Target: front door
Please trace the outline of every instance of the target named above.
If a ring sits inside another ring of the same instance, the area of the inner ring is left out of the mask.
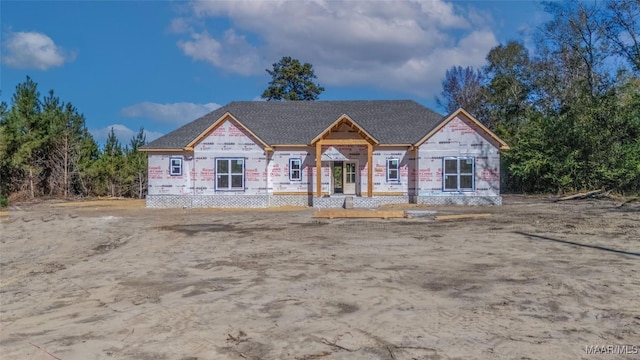
[[[343,194],[354,195],[356,194],[357,167],[355,162],[344,162],[344,183]]]

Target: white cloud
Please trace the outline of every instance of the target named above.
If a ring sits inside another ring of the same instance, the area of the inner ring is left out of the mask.
[[[89,130],[92,135],[97,142],[101,144],[105,143],[112,129],[113,129],[114,133],[122,146],[128,145],[130,141],[138,132],[138,130],[133,130],[124,125],[120,124],[113,124],[102,128]],[[147,143],[163,135],[162,133],[153,131],[144,130]]]
[[[191,57],[195,60],[200,60],[208,62],[217,67],[236,73],[243,75],[250,75],[256,73],[257,66],[260,62],[257,48],[248,43],[244,37],[237,34],[233,29],[228,29],[219,42],[205,31],[200,33],[196,32],[191,32],[191,40],[178,40],[178,46],[183,50],[184,54]]]
[[[186,18],[174,18],[171,22],[167,30],[171,33],[177,33],[177,34],[190,32],[193,29],[190,20]]]
[[[205,25],[207,19],[214,20],[223,17],[230,19],[233,27],[217,37],[203,29],[190,31],[190,39],[179,40],[178,45],[185,54],[196,60],[205,61],[221,69],[244,75],[261,74],[283,56],[291,56],[313,64],[319,83],[325,86],[373,86],[428,97],[438,93],[445,70],[455,65],[466,66],[482,66],[489,50],[498,43],[492,31],[479,21],[477,10],[439,0],[370,1],[326,0],[304,1],[292,0],[250,1],[208,1],[192,3],[193,18]],[[257,41],[246,41],[249,36]]]
[[[185,102],[163,104],[150,102],[144,102],[126,107],[120,111],[121,115],[129,117],[148,118],[164,124],[181,125],[192,121],[220,107],[220,105],[215,103],[198,104]]]
[[[8,32],[2,45],[4,54],[1,61],[11,67],[22,68],[44,70],[54,67],[62,66],[66,62],[75,60],[75,54],[66,52],[65,50],[55,44],[53,40],[45,34],[37,32]]]

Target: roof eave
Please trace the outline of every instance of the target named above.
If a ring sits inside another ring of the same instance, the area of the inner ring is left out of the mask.
[[[139,148],[138,151],[143,152],[176,152],[189,151],[184,148]]]

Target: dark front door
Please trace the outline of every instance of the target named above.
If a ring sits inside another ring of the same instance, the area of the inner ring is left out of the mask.
[[[343,192],[343,183],[344,179],[343,174],[343,162],[341,161],[335,161],[333,164],[333,193],[338,194],[342,194]]]

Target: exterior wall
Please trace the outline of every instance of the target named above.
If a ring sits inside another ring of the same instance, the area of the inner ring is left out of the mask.
[[[193,195],[176,195],[154,194],[147,194],[146,201],[146,207],[151,208],[192,208],[192,203]]]
[[[231,120],[227,120],[219,125],[214,131],[199,142],[194,148],[194,163],[192,173],[193,177],[190,188],[194,195],[221,195],[228,196],[251,195],[267,195],[269,191],[267,177],[267,170],[268,162],[264,150],[258,141]],[[216,175],[215,170],[217,158],[243,158],[245,162],[244,190],[222,190],[216,188]]]
[[[269,207],[292,206],[299,206],[303,207],[308,206],[313,206],[313,195],[273,195],[269,197]]]
[[[313,197],[306,195],[246,195],[238,196],[216,195],[190,195],[148,195],[146,199],[146,206],[150,208],[254,208],[261,208],[287,206],[297,206],[304,207],[313,205]]]
[[[442,204],[500,204],[500,165],[499,144],[494,140],[486,136],[484,132],[463,116],[461,115],[452,120],[419,148],[417,162],[418,177],[416,203]],[[474,191],[447,192],[443,191],[443,157],[473,157],[475,161],[475,170],[474,174],[475,184]],[[467,197],[476,199],[462,199]]]
[[[490,205],[502,205],[502,196],[465,196],[443,195],[438,196],[417,196],[414,202],[419,204],[438,205],[475,205],[479,206]]]
[[[213,207],[220,208],[264,208],[269,206],[269,195],[248,195],[238,196],[216,195],[148,195],[146,201],[146,206],[153,208],[209,208]]]
[[[162,154],[152,153],[148,153],[148,195],[187,195],[191,193],[189,186],[192,176],[192,165],[193,154],[188,152],[171,152]],[[182,176],[174,176],[170,175],[170,160],[174,158],[178,158],[182,159]]]
[[[313,193],[313,182],[314,184],[313,170],[315,166],[315,150],[310,147],[297,147],[285,148],[279,147],[271,154],[268,165],[269,183],[268,188],[274,193],[289,193],[297,195]],[[298,181],[292,181],[289,177],[289,159],[302,159],[302,180]]]
[[[211,207],[222,208],[261,208],[287,206],[298,206],[302,207],[311,206],[315,208],[339,208],[344,207],[346,196],[316,198],[310,195],[251,195],[237,196],[215,195],[148,195],[146,201],[146,206],[150,208],[207,208]],[[353,197],[353,208],[373,208],[387,204],[396,204],[409,203],[409,196],[375,196],[370,198],[366,197]],[[437,199],[442,200],[446,198],[441,197]],[[440,204],[447,204],[445,201]],[[467,198],[470,200],[474,198]]]
[[[373,188],[374,196],[378,193],[402,193],[403,196],[408,196],[410,187],[415,187],[412,183],[416,178],[410,179],[410,168],[416,165],[411,163],[412,153],[405,147],[374,147],[373,156]],[[391,182],[387,180],[387,159],[400,159],[399,170],[400,182]],[[366,183],[367,170],[361,172],[364,177]],[[366,148],[365,155],[366,157]]]

